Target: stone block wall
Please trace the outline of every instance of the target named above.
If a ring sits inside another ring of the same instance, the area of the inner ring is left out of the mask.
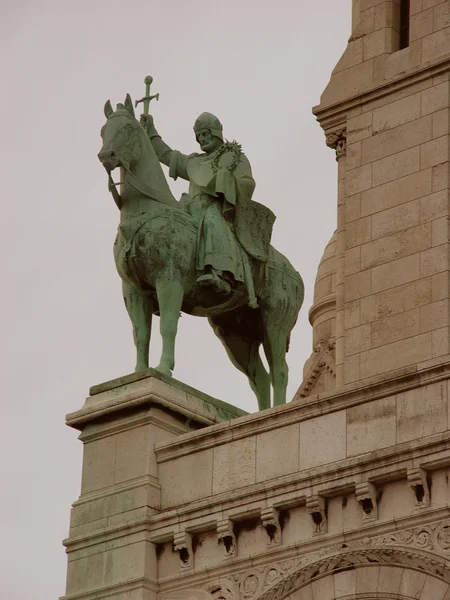
[[[450,73],[450,3],[433,0],[411,0],[410,45],[399,51],[392,42],[398,29],[397,17],[399,2],[381,2],[377,0],[361,0],[354,5],[354,29],[347,48],[336,68],[315,112],[331,143],[338,151],[339,169],[337,252],[336,363],[337,385],[344,385],[447,355],[450,351],[449,311],[450,291],[449,269]]]

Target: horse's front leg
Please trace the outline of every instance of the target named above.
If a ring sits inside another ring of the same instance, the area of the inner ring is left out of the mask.
[[[137,359],[135,371],[139,371],[147,369],[149,365],[149,350],[153,308],[153,302],[151,297],[142,294],[130,284],[123,282],[123,295],[126,307],[132,323],[133,329],[133,335],[137,353]]]
[[[175,341],[177,330],[179,317],[183,299],[184,291],[182,284],[180,282],[167,280],[158,280],[156,283],[156,289],[159,307],[160,317],[160,331],[162,338],[162,352],[160,362],[156,369],[168,376],[171,376],[175,365]]]

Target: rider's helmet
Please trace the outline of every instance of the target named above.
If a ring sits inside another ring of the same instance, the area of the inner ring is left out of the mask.
[[[208,112],[204,112],[197,118],[194,124],[194,131],[196,135],[196,139],[198,142],[197,133],[201,130],[207,129],[210,130],[213,136],[219,138],[223,142],[224,140],[222,132],[223,128],[218,118],[214,115]]]

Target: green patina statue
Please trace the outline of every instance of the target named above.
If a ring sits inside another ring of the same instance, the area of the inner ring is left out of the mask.
[[[207,317],[216,334],[222,342],[232,363],[247,376],[261,409],[270,407],[270,382],[273,386],[275,405],[285,403],[288,371],[285,355],[288,349],[290,334],[303,301],[304,291],[302,279],[287,259],[269,244],[275,216],[269,209],[251,199],[255,186],[249,162],[238,143],[224,141],[221,122],[211,113],[201,113],[194,125],[194,133],[203,153],[186,155],[170,148],[160,137],[149,114],[150,95],[151,77],[146,77],[146,96],[142,99],[144,112],[139,123],[136,119],[130,96],[114,112],[109,101],[105,105],[106,123],[102,129],[103,146],[98,156],[108,174],[109,188],[121,214],[114,252],[117,270],[122,279],[125,304],[132,322],[137,355],[136,371],[148,368],[152,314],[159,314],[163,346],[158,370],[170,377],[174,368],[175,339],[180,310],[193,315]],[[159,162],[169,166],[169,175],[175,179],[180,177],[189,181],[189,192],[178,201],[173,197]],[[120,193],[110,173],[121,166]],[[258,353],[262,343],[268,362],[271,375],[266,370]]]

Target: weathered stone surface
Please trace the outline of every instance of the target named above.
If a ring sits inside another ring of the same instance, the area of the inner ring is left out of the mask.
[[[425,170],[373,188],[363,193],[361,199],[361,215],[363,216],[375,213],[422,197],[430,194],[432,190],[432,170]]]
[[[389,263],[378,266],[372,269],[372,290],[374,294],[388,289],[393,288],[418,279],[420,275],[420,263],[421,255],[417,253],[397,260],[393,260]],[[433,258],[427,255],[423,260],[427,265],[431,263],[434,264]],[[426,266],[426,271],[431,271],[427,274],[432,275],[432,266]],[[421,274],[426,277],[425,272]]]
[[[290,426],[258,435],[256,439],[256,481],[264,481],[271,478],[284,475],[295,472],[299,470],[299,452],[300,448],[299,425],[295,424]]]
[[[420,162],[420,146],[414,147],[397,153],[387,157],[383,158],[371,163],[372,169],[372,185],[373,187],[382,185],[391,181],[405,177],[422,169],[426,169],[426,163],[429,162],[432,167],[432,162],[429,158],[428,161]],[[362,191],[369,188],[365,187],[355,191]],[[430,148],[429,153],[435,152]],[[433,142],[427,142],[430,144]]]
[[[432,302],[432,278],[424,278],[413,282],[400,285],[388,290],[373,294],[365,298],[361,299],[361,322],[365,323],[385,318],[414,309]]]
[[[358,406],[347,410],[347,452],[349,456],[353,456],[396,444],[396,402],[395,397],[392,397],[372,402],[371,404]]]
[[[403,575],[400,585],[399,594],[411,598],[420,598],[422,590],[423,590],[427,576],[423,573],[416,571],[409,570],[405,569]]]
[[[340,573],[336,573],[334,576],[334,582],[335,592],[336,598],[344,598],[356,594],[356,570],[347,570]]]
[[[362,145],[362,163],[365,164],[399,153],[405,150],[426,142],[430,141],[432,137],[432,119],[429,115],[386,131],[381,132],[367,139],[363,140]]]
[[[423,170],[448,161],[449,159],[449,141],[447,135],[441,135],[441,136],[426,143],[421,146],[420,163],[420,168]]]
[[[431,333],[427,333],[416,336],[407,338],[390,344],[369,350],[361,353],[361,369],[360,374],[362,378],[370,377],[381,374],[426,360],[432,357],[432,338]]]
[[[446,385],[442,383],[426,386],[419,390],[413,390],[406,393],[401,393],[397,395],[397,443],[419,439],[447,429],[448,417],[448,402]]]
[[[371,222],[371,229],[372,239],[376,239],[384,236],[414,227],[419,223],[420,217],[420,200],[414,200],[398,206],[372,215]]]
[[[448,49],[450,45],[450,28],[447,27],[427,36],[422,39],[422,60],[425,62],[434,60],[448,54]]]
[[[175,463],[168,461],[159,465],[159,480],[162,492],[161,501],[163,507],[167,507],[176,506],[187,501],[204,498],[212,494],[213,480],[213,452],[210,450],[206,450],[182,457]],[[182,473],[190,473],[189,477],[184,477]],[[170,494],[166,493],[170,489]]]
[[[389,103],[373,111],[373,134],[380,133],[418,119],[421,115],[421,94],[417,93],[391,103]]]
[[[424,223],[384,237],[364,244],[361,249],[361,268],[366,269],[397,260],[405,256],[412,255],[430,248],[432,244],[432,228],[430,223]]]
[[[306,469],[336,461],[344,458],[346,453],[346,413],[341,411],[327,416],[309,420],[300,423],[300,469]],[[322,447],[320,452],[317,451],[317,439],[327,440],[326,445]]]
[[[252,437],[221,446],[215,447],[214,453],[213,493],[215,494],[228,491],[255,483],[256,479],[256,439]]]
[[[387,344],[413,336],[417,335],[421,332],[420,313],[420,309],[417,308],[388,317],[378,319],[371,323],[370,330],[371,347],[383,346]]]

